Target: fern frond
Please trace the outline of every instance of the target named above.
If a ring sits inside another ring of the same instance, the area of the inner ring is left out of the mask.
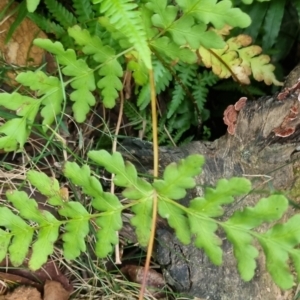
[[[77,22],[77,20],[75,16],[70,12],[61,4],[56,0],[44,0],[44,2],[46,5],[49,11],[52,15],[57,21],[60,24],[66,29],[76,24]]]
[[[35,39],[34,44],[56,55],[58,62],[63,66],[62,72],[64,75],[72,77],[71,86],[75,89],[70,95],[70,99],[75,102],[72,107],[73,109],[75,118],[77,122],[82,122],[86,119],[86,115],[89,111],[91,106],[95,104],[95,96],[90,92],[96,89],[95,82],[93,71],[88,66],[86,62],[82,59],[77,59],[75,51],[72,49],[65,50],[61,43],[57,42],[53,43],[52,41],[45,39]]]
[[[92,19],[93,19],[95,15],[90,0],[73,0],[73,6],[75,10],[77,19],[80,23],[81,24],[87,23]]]
[[[264,32],[262,40],[262,48],[265,49],[271,49],[271,48],[275,43],[278,37],[284,13],[284,9],[286,1],[282,0],[283,1],[273,1],[269,3],[269,5],[265,18],[263,26]]]
[[[169,85],[172,79],[172,75],[170,71],[158,60],[153,60],[153,66],[154,78],[156,90],[156,94],[159,94],[166,89]],[[145,109],[145,107],[149,104],[150,100],[150,84],[148,83],[144,85],[139,93],[137,101],[137,104],[141,110]]]
[[[220,79],[212,72],[210,72],[206,70],[199,76],[200,77],[195,79],[195,83],[192,87],[192,94],[196,102],[200,112],[201,111],[202,111],[204,107],[205,102],[206,104],[207,95],[209,91],[208,87],[212,86]]]
[[[44,31],[44,32],[53,34],[55,35],[57,39],[59,39],[65,35],[66,35],[66,30],[60,25],[56,23],[51,21],[47,18],[43,16],[36,13],[29,13],[28,16],[36,25]]]
[[[148,69],[152,69],[151,58],[151,52],[147,42],[145,29],[143,28],[143,24],[140,13],[137,9],[137,4],[130,0],[117,0],[113,1],[109,0],[103,0],[100,4],[100,11],[105,14],[106,17],[108,17],[112,25],[114,25],[116,29],[121,31],[128,39],[131,44],[135,47],[139,54],[141,59],[145,64]]]
[[[96,62],[101,63],[98,73],[101,79],[97,83],[97,85],[100,90],[103,97],[103,101],[104,105],[108,108],[114,107],[116,98],[118,97],[118,92],[124,87],[120,79],[123,75],[123,69],[117,58],[117,56],[114,49],[107,45],[103,45],[102,41],[99,37],[95,36],[91,36],[87,30],[82,30],[79,26],[75,26],[69,29],[70,36],[74,38],[76,43],[83,46],[82,50],[86,55],[91,55]]]
[[[176,82],[172,96],[172,99],[168,107],[168,113],[167,115],[169,119],[176,111],[186,96],[186,93],[184,87],[187,88],[191,88],[193,84],[194,80],[197,75],[197,71],[198,67],[197,65],[178,64],[175,69],[176,69],[178,78],[180,82]]]
[[[251,20],[249,16],[238,8],[232,8],[232,2],[224,0],[223,1],[211,0],[206,0],[202,1],[196,0],[176,0],[177,4],[182,8],[183,12],[192,16],[197,20],[206,24],[212,23],[216,29],[220,29],[227,25],[234,27],[238,27],[245,28],[249,26],[251,22]]]

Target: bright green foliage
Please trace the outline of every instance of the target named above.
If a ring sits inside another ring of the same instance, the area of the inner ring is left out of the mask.
[[[163,176],[163,180],[154,180],[153,186],[161,196],[170,198],[176,200],[183,198],[186,194],[186,189],[190,189],[195,187],[195,181],[193,177],[200,173],[202,169],[201,168],[204,163],[204,158],[198,155],[192,155],[185,159],[186,160],[181,160],[178,164],[172,163],[166,167]]]
[[[62,87],[60,82],[58,78],[53,76],[47,76],[44,72],[40,71],[34,72],[28,71],[18,75],[16,79],[18,82],[25,86],[27,86],[32,90],[37,92],[37,96],[42,96],[41,101],[42,106],[44,106],[41,112],[43,119],[43,125],[51,125],[54,120],[56,115],[60,113],[62,109],[63,93]]]
[[[71,81],[71,86],[75,89],[70,95],[70,99],[76,103],[73,106],[74,115],[77,122],[82,122],[86,119],[86,115],[89,111],[91,106],[95,104],[95,100],[94,95],[90,92],[96,89],[95,82],[93,72],[86,63],[83,59],[77,59],[75,51],[72,49],[64,50],[62,44],[58,42],[52,42],[46,39],[37,39],[33,42],[38,46],[43,48],[51,53],[55,54],[58,61],[61,65],[66,66],[62,69],[62,73],[67,76],[74,77]]]
[[[293,285],[293,277],[289,270],[289,265],[290,263],[288,259],[290,258],[294,265],[297,273],[298,279],[299,281],[300,267],[300,250],[294,247],[299,245],[300,241],[300,215],[295,215],[288,220],[285,224],[277,224],[267,232],[258,236],[258,239],[263,248],[266,258],[266,265],[275,283],[284,289],[290,289]]]
[[[256,259],[259,253],[254,241],[260,244],[266,257],[266,266],[276,284],[286,290],[293,285],[294,279],[289,267],[288,258],[293,262],[299,281],[300,275],[300,251],[297,247],[300,243],[300,215],[294,215],[286,223],[271,225],[272,223],[280,220],[288,207],[288,200],[282,195],[276,194],[261,199],[252,207],[246,207],[236,212],[226,220],[220,221],[224,213],[223,205],[233,204],[235,196],[243,196],[251,191],[251,182],[244,178],[220,179],[214,187],[205,188],[203,197],[192,198],[188,207],[182,206],[178,200],[186,196],[186,190],[196,187],[194,177],[200,173],[205,158],[199,155],[192,155],[166,167],[162,179],[155,179],[152,184],[139,177],[135,168],[132,164],[124,161],[120,153],[116,152],[111,154],[103,150],[99,151],[90,151],[88,155],[97,165],[102,166],[109,172],[114,174],[114,185],[124,189],[122,193],[127,202],[124,206],[116,195],[103,191],[101,184],[96,177],[92,175],[89,165],[80,166],[74,162],[66,162],[62,172],[72,183],[82,190],[81,195],[91,201],[93,211],[89,212],[80,201],[71,201],[61,190],[57,180],[37,171],[28,171],[27,178],[36,189],[47,197],[47,202],[57,208],[60,220],[38,206],[37,202],[22,191],[8,191],[6,196],[18,213],[14,213],[7,207],[0,207],[0,259],[3,259],[8,252],[13,265],[18,266],[23,262],[27,255],[29,248],[32,244],[32,253],[29,263],[30,268],[37,269],[47,260],[48,255],[53,254],[53,245],[59,237],[59,231],[63,228],[62,239],[65,259],[74,259],[87,250],[85,239],[93,226],[93,234],[96,238],[95,248],[97,257],[105,257],[113,251],[113,246],[119,241],[116,232],[122,228],[122,212],[125,208],[135,214],[131,219],[132,225],[136,227],[136,232],[139,243],[143,246],[147,246],[150,234],[153,211],[153,197],[156,193],[158,204],[158,214],[166,219],[180,241],[188,245],[192,240],[196,247],[202,248],[214,264],[218,265],[222,263],[222,241],[217,234],[217,228],[223,228],[228,240],[233,246],[233,250],[241,277],[246,281],[253,278],[256,265]],[[257,227],[268,224],[268,231]]]
[[[258,251],[253,245],[253,236],[246,231],[248,231],[259,226],[264,222],[270,222],[279,220],[288,207],[288,202],[286,198],[280,195],[274,195],[267,198],[263,198],[252,208],[247,208],[242,211],[238,211],[226,222],[222,225],[227,235],[228,240],[234,245],[234,254],[237,259],[239,272],[244,280],[248,281],[254,276],[256,265],[255,259],[258,255]]]
[[[225,24],[230,25],[233,27],[239,27],[244,28],[250,26],[251,20],[248,15],[242,12],[237,8],[232,8],[232,1],[228,0],[219,1],[215,0],[201,0],[203,1],[195,0],[178,0],[176,1],[183,9],[184,13],[192,15],[196,19],[201,22],[205,24],[212,23],[216,29],[221,29]]]
[[[0,97],[0,105],[1,105],[10,110],[16,111],[17,118],[12,119],[6,122],[4,125],[0,126],[0,133],[4,134],[5,136],[0,137],[0,148],[6,151],[13,151],[19,148],[23,147],[29,136],[31,130],[31,126],[33,122],[38,111],[39,107],[41,103],[39,100],[24,96],[18,93],[14,93],[10,94],[6,93],[2,93]]]
[[[116,232],[122,228],[122,223],[121,214],[122,206],[116,196],[108,193],[103,192],[101,184],[95,177],[90,175],[90,168],[86,165],[80,168],[76,163],[68,162],[65,166],[64,173],[73,183],[80,186],[85,194],[92,197],[92,206],[98,210],[106,213],[96,218],[96,224],[100,227],[96,234],[97,238],[96,253],[99,257],[104,257],[112,251],[112,245],[114,245],[118,242]],[[81,205],[78,209],[78,217],[82,216],[82,225],[85,229],[81,231],[84,236],[89,232],[88,227],[89,215]],[[78,237],[81,242],[81,251],[85,251],[85,245],[82,237]],[[72,211],[69,211],[69,217],[72,217]],[[74,253],[76,258],[80,253]],[[85,213],[81,214],[80,209]],[[73,204],[79,204],[78,202]],[[72,226],[76,226],[76,223]]]
[[[57,239],[59,234],[59,229],[60,223],[52,214],[47,211],[40,211],[37,204],[35,200],[29,198],[25,192],[14,191],[12,192],[7,192],[6,196],[8,199],[14,206],[18,210],[21,217],[27,220],[30,220],[38,224],[38,229],[39,229],[36,242],[34,242],[32,249],[32,253],[29,262],[29,267],[35,270],[37,269],[47,261],[48,255],[52,254],[54,250],[54,243]],[[25,254],[26,256],[30,240],[25,245],[20,246],[24,248]],[[21,264],[22,260],[19,261]]]
[[[137,201],[137,204],[133,205],[132,210],[136,215],[131,219],[131,223],[136,227],[136,232],[141,245],[147,245],[149,239],[151,226],[152,214],[152,199],[153,189],[149,183],[137,176],[137,172],[134,166],[129,162],[125,163],[120,153],[116,152],[111,155],[106,150],[102,150],[98,151],[90,151],[88,156],[95,162],[106,169],[109,172],[115,174],[114,179],[114,183],[118,186],[127,188],[123,192],[124,197]]]
[[[100,1],[98,0],[94,0],[93,3],[100,3],[100,11],[108,18],[110,22],[115,28],[123,33],[127,37],[129,42],[135,47],[139,54],[142,60],[145,64],[148,69],[152,69],[151,57],[151,53],[147,42],[145,29],[142,22],[140,13],[137,9],[137,4],[129,0],[114,0],[116,1],[104,0]]]
[[[191,212],[188,216],[191,228],[191,232],[196,235],[195,244],[196,246],[204,249],[207,254],[214,263],[218,265],[222,264],[222,251],[220,247],[221,241],[215,233],[218,227],[216,222],[211,219],[213,217],[220,217],[223,213],[223,209],[220,205],[233,203],[234,199],[233,196],[241,195],[249,192],[251,188],[251,185],[249,181],[243,178],[232,178],[229,180],[223,179],[219,180],[215,189],[211,188],[207,188],[205,191],[205,196],[191,200],[189,208]]]
[[[28,11],[30,12],[34,12],[36,9],[40,1],[41,0],[26,0],[27,6]]]
[[[115,100],[118,96],[118,92],[123,88],[122,83],[120,79],[123,75],[122,67],[116,58],[115,50],[107,45],[103,45],[103,44],[99,37],[90,35],[89,31],[83,30],[78,26],[73,26],[75,27],[69,29],[69,35],[74,38],[75,42],[81,46],[83,46],[82,50],[85,54],[89,55],[93,55],[93,59],[97,62],[102,64],[98,72],[101,78],[96,85],[100,88],[103,98],[103,102],[106,107],[111,108],[115,106]]]

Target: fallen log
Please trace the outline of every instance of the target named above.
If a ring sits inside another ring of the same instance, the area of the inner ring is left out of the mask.
[[[299,116],[300,110],[299,99],[300,85],[298,81],[300,74],[300,67],[297,67],[288,77],[283,91],[269,97],[263,97],[255,101],[241,99],[227,114],[228,133],[214,142],[194,142],[181,148],[170,149],[160,148],[160,163],[162,168],[171,162],[195,153],[205,155],[206,162],[201,175],[197,177],[197,186],[184,201],[186,205],[192,197],[203,195],[203,187],[212,186],[221,178],[229,178],[233,176],[244,176],[251,179],[255,188],[268,190],[271,185],[274,190],[286,191],[295,204],[300,201],[300,193],[296,192],[300,181],[298,177],[300,166],[299,154],[300,148],[300,120]],[[157,233],[157,243],[155,255],[158,262],[163,268],[166,280],[176,291],[202,299],[219,300],[246,300],[250,299],[281,300],[293,299],[294,291],[281,291],[273,282],[265,267],[264,256],[262,252],[258,259],[255,277],[250,282],[245,282],[240,278],[231,245],[220,230],[219,236],[223,237],[223,265],[219,267],[212,264],[203,251],[192,245],[184,245],[180,243],[171,229],[165,226],[158,226]],[[136,143],[129,148],[136,161],[142,162],[143,168],[139,171],[144,172],[152,168],[151,151],[141,144]],[[234,211],[246,206],[253,206],[259,198],[257,193],[253,193],[225,209],[225,218],[231,216]],[[294,205],[290,210],[289,215],[297,212]]]

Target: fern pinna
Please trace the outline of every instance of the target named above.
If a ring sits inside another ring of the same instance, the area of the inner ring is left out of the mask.
[[[234,197],[247,194],[251,189],[251,182],[244,178],[220,179],[214,188],[206,188],[204,196],[191,199],[188,207],[183,206],[177,201],[186,196],[186,190],[195,187],[196,183],[194,177],[200,174],[204,159],[201,155],[192,155],[176,163],[172,163],[164,169],[163,178],[154,180],[152,184],[139,177],[135,168],[130,162],[124,162],[120,153],[110,154],[104,150],[90,151],[88,155],[93,162],[115,175],[113,180],[115,185],[123,188],[122,196],[128,200],[124,203],[113,194],[104,191],[98,179],[93,175],[88,165],[80,166],[74,162],[67,162],[63,169],[64,176],[82,190],[81,194],[91,200],[93,211],[88,211],[80,202],[69,199],[61,189],[57,180],[47,176],[43,173],[31,170],[27,174],[27,180],[42,194],[47,197],[47,202],[58,209],[59,218],[54,217],[50,212],[39,209],[36,200],[32,199],[23,191],[10,190],[5,194],[15,209],[16,213],[5,207],[0,207],[0,257],[1,261],[8,252],[12,263],[16,267],[25,260],[30,246],[33,250],[29,260],[29,268],[39,269],[54,250],[54,245],[57,240],[62,240],[64,257],[73,260],[86,250],[86,238],[92,226],[96,239],[95,252],[98,257],[106,257],[112,250],[118,239],[116,232],[122,228],[122,213],[124,209],[132,211],[131,224],[135,227],[138,240],[142,246],[146,246],[149,240],[152,218],[152,202],[154,193],[158,194],[158,212],[161,217],[166,219],[180,241],[185,244],[193,242],[195,246],[203,249],[215,265],[222,265],[222,255],[221,240],[215,233],[219,227],[223,229],[232,245],[241,277],[247,281],[254,277],[258,252],[252,241],[256,240],[261,245],[266,257],[266,266],[276,284],[286,290],[293,285],[294,278],[288,264],[288,257],[294,264],[295,271],[300,275],[300,251],[297,247],[300,242],[300,214],[295,215],[283,224],[276,224],[265,232],[254,230],[264,223],[272,223],[279,220],[288,209],[288,200],[282,195],[276,194],[260,199],[255,206],[245,208],[241,211],[236,211],[228,220],[219,221],[224,212],[222,206],[230,204],[234,201]],[[58,233],[63,232],[60,238]]]

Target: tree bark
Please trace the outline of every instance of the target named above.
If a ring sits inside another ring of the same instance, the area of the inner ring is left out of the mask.
[[[206,162],[201,175],[197,177],[197,188],[189,194],[188,198],[184,199],[185,204],[193,197],[203,195],[204,191],[202,187],[214,185],[221,178],[229,178],[233,176],[245,176],[253,182],[253,187],[260,190],[272,187],[277,190],[285,191],[295,203],[299,202],[300,196],[297,191],[300,181],[298,177],[300,168],[299,155],[300,145],[299,136],[300,132],[299,103],[298,97],[299,89],[295,84],[300,76],[300,69],[298,66],[287,79],[285,87],[286,92],[252,101],[248,100],[245,107],[239,112],[234,135],[227,134],[214,142],[194,142],[184,147],[172,149],[160,148],[160,161],[162,168],[171,162],[195,153],[205,155]],[[175,290],[201,299],[220,300],[248,300],[252,299],[279,300],[293,299],[294,291],[281,291],[273,282],[265,267],[263,253],[257,260],[257,267],[255,276],[250,282],[244,282],[240,277],[237,268],[231,245],[220,230],[219,236],[223,237],[223,265],[219,267],[212,264],[203,251],[192,245],[182,245],[170,229],[163,226],[158,226],[157,233],[156,259],[164,270],[166,280]],[[237,200],[233,205],[225,207],[225,219],[231,216],[234,211],[246,206],[253,206],[260,197],[255,192],[245,198]],[[138,148],[132,150],[138,161],[148,162],[141,171],[147,171],[152,168],[151,151],[147,152],[146,148],[135,146]],[[289,128],[295,129],[294,133],[286,137],[276,136],[287,132]],[[289,215],[296,213],[295,208],[290,208]]]

